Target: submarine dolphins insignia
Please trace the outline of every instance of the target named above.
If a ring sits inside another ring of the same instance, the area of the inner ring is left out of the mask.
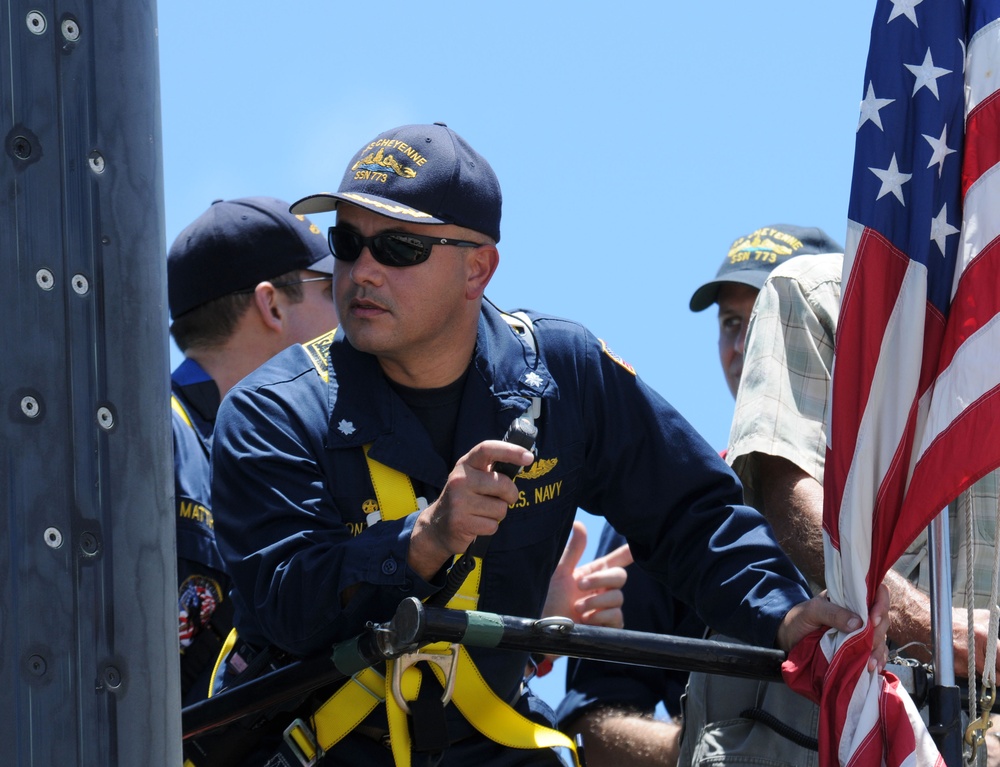
[[[356,171],[360,169],[381,172],[389,171],[403,178],[415,178],[416,172],[414,169],[401,165],[392,154],[385,154],[383,148],[380,147],[377,152],[371,153],[358,161],[353,165],[351,169]]]
[[[533,480],[548,474],[558,463],[558,457],[551,459],[538,459],[532,464],[530,468],[521,472],[516,479],[520,480]]]

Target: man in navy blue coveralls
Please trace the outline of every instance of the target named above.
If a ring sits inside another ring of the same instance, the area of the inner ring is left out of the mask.
[[[287,203],[267,196],[216,202],[178,235],[167,256],[168,298],[172,321],[171,331],[186,359],[171,373],[172,419],[179,587],[179,625],[183,702],[187,705],[205,698],[216,657],[232,625],[227,576],[215,542],[210,486],[210,453],[215,419],[220,400],[234,383],[289,344],[305,341],[336,325],[331,289],[332,256],[320,231],[304,217],[290,214]]]
[[[404,597],[427,598],[442,589],[447,565],[478,536],[493,536],[483,563],[479,610],[537,617],[578,507],[606,517],[627,537],[636,560],[711,625],[753,643],[787,650],[818,626],[857,627],[861,619],[821,598],[810,600],[803,580],[781,551],[760,515],[742,504],[741,484],[716,453],[677,412],[601,341],[574,322],[531,312],[534,343],[515,332],[483,294],[499,262],[501,190],[489,164],[452,130],[437,124],[392,129],[361,148],[351,160],[337,193],[315,195],[292,205],[296,213],[338,212],[330,237],[335,257],[334,292],[341,326],[320,354],[295,346],[268,362],[231,390],[219,411],[213,454],[213,494],[220,551],[232,579],[237,629],[249,648],[275,647],[294,656],[318,653],[361,632],[369,621],[387,621]],[[557,764],[553,752],[506,749],[477,733],[452,704],[446,712],[449,747],[423,762],[456,765]],[[526,715],[549,716],[521,686],[526,656],[513,652],[471,649],[472,658],[493,692]],[[367,444],[372,458],[409,476],[421,504],[402,519],[369,523],[374,491],[363,449]],[[377,710],[326,754],[321,764],[393,764],[393,756],[383,745],[384,709]],[[533,453],[498,438],[540,397],[536,468],[515,482],[492,469],[495,462],[531,465]]]

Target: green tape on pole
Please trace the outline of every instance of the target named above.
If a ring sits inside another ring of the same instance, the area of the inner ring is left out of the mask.
[[[466,613],[468,620],[468,626],[464,635],[463,644],[482,647],[496,647],[503,638],[503,624],[501,616],[493,613],[470,611]]]
[[[370,662],[363,657],[359,649],[360,636],[337,644],[334,648],[332,659],[335,667],[346,676],[350,676],[370,666]]]

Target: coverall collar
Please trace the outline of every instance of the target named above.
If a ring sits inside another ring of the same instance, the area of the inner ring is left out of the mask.
[[[355,448],[370,443],[370,456],[417,479],[441,488],[454,462],[448,466],[434,451],[425,429],[389,385],[374,355],[358,352],[350,344],[339,328],[330,349],[329,392],[330,419],[327,442],[330,449]],[[531,342],[514,331],[498,310],[485,301],[479,319],[476,345],[460,408],[455,438],[455,460],[485,438],[500,439],[512,421],[530,408],[532,397],[557,397],[558,388]]]

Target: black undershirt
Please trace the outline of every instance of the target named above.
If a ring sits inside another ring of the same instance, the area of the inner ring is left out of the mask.
[[[426,429],[430,437],[435,450],[450,468],[454,446],[454,436],[467,372],[452,383],[444,387],[429,389],[421,389],[408,387],[388,379],[390,385]]]

